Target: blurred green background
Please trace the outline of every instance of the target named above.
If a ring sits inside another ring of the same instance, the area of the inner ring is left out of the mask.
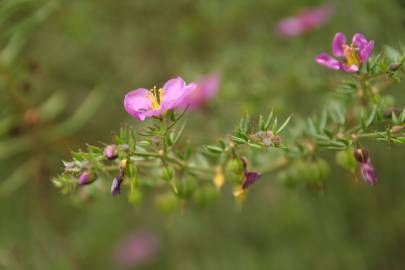
[[[112,260],[112,252],[117,241],[133,231],[146,230],[160,238],[160,251],[152,260],[136,269],[380,269],[405,269],[405,201],[404,150],[380,144],[369,144],[380,181],[375,189],[352,181],[349,175],[335,166],[323,195],[304,189],[289,190],[273,179],[262,179],[261,184],[253,186],[242,209],[237,208],[229,190],[224,191],[219,201],[205,209],[188,209],[169,215],[159,213],[147,197],[139,206],[131,206],[124,196],[113,198],[107,194],[95,200],[73,203],[53,187],[50,178],[62,170],[61,159],[68,159],[69,151],[77,149],[87,143],[110,142],[112,132],[126,122],[138,127],[139,123],[128,116],[122,106],[123,97],[129,90],[161,84],[173,76],[180,75],[188,81],[213,71],[220,72],[222,79],[218,95],[205,110],[189,113],[187,137],[198,143],[214,142],[219,136],[231,131],[245,111],[256,115],[273,109],[283,115],[295,114],[308,116],[319,111],[325,99],[330,97],[342,74],[324,69],[315,63],[314,58],[321,51],[330,51],[331,38],[338,31],[351,35],[359,31],[375,41],[377,52],[387,43],[394,47],[405,42],[405,0],[334,0],[335,15],[321,28],[296,38],[283,39],[274,34],[274,26],[277,21],[304,8],[315,7],[325,2],[305,0],[259,0],[255,1],[173,0],[169,1],[93,0],[1,0],[0,5],[0,41],[3,59],[12,58],[7,69],[2,66],[1,105],[2,124],[11,115],[13,130],[0,136],[0,269],[120,269]],[[37,115],[22,111],[5,96],[6,82],[11,75],[14,89],[19,89],[35,108],[57,92],[57,105],[65,108],[36,130]],[[404,103],[403,84],[388,89],[400,105]],[[21,128],[17,123],[19,113],[28,124]],[[86,100],[89,111],[77,111]]]

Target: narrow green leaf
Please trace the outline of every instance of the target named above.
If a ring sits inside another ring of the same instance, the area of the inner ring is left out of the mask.
[[[290,115],[284,122],[280,127],[275,134],[278,134],[282,132],[288,124],[292,117],[292,115]]]

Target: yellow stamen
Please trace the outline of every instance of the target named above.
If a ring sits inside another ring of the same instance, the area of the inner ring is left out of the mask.
[[[358,67],[360,67],[361,63],[360,58],[357,52],[354,44],[353,43],[349,46],[347,45],[343,45],[344,50],[344,54],[346,58],[346,65],[350,67],[350,66],[355,65]]]
[[[160,105],[163,99],[163,92],[164,92],[162,88],[157,89],[155,85],[153,89],[150,89],[150,92],[146,93],[146,96],[151,102],[152,109],[159,109],[160,107]]]

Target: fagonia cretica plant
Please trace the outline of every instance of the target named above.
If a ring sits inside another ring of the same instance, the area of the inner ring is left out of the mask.
[[[137,121],[145,121],[148,125],[140,130],[135,130],[130,126],[123,127],[110,143],[98,146],[89,145],[85,151],[73,152],[71,161],[64,161],[64,172],[53,179],[54,184],[65,193],[80,194],[79,198],[88,198],[97,194],[111,192],[112,196],[119,197],[126,196],[132,204],[139,202],[145,193],[152,193],[159,208],[168,211],[187,203],[204,204],[213,200],[221,193],[231,194],[241,202],[248,192],[254,192],[254,187],[269,179],[277,179],[290,186],[305,185],[322,191],[331,169],[331,159],[324,156],[327,151],[334,153],[336,163],[348,171],[348,178],[365,180],[355,184],[377,186],[379,164],[372,162],[372,155],[365,145],[370,140],[382,141],[392,147],[405,143],[405,106],[396,103],[385,90],[393,83],[400,83],[404,75],[405,48],[397,50],[387,46],[380,54],[374,51],[374,41],[370,41],[357,32],[349,45],[344,33],[336,33],[332,43],[332,51],[334,58],[325,53],[318,55],[315,62],[342,73],[342,80],[335,94],[315,116],[306,119],[298,115],[291,115],[282,119],[273,112],[254,118],[244,115],[235,131],[210,145],[196,146],[183,139],[183,135],[186,131],[186,115],[212,99],[220,87],[220,76],[214,73],[199,81],[188,83],[180,77],[171,78],[162,87],[139,88],[128,93],[123,100],[125,111]]]

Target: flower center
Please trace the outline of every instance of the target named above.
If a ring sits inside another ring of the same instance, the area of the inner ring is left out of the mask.
[[[360,58],[358,54],[357,49],[353,43],[349,46],[345,44],[343,45],[345,60],[345,64],[350,67],[350,66],[355,65],[358,67],[360,67],[361,63]]]
[[[146,92],[146,96],[151,102],[152,109],[159,109],[160,107],[160,105],[163,99],[163,92],[164,92],[162,88],[157,89],[155,85],[147,94]]]

